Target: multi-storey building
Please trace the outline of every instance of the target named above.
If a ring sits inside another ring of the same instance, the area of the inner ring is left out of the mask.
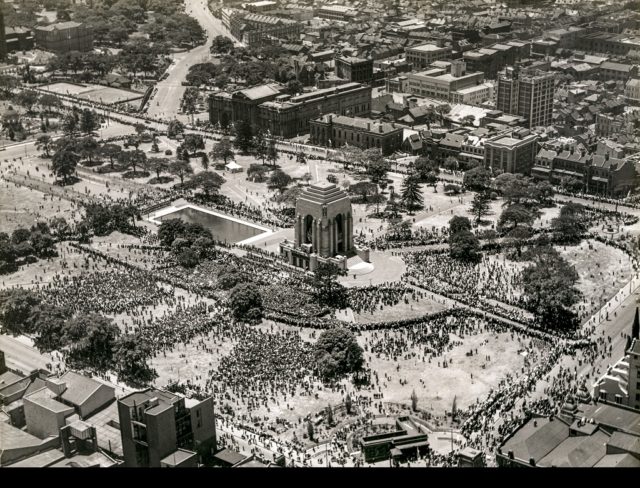
[[[269,38],[286,39],[298,40],[302,30],[302,24],[293,20],[253,13],[237,9],[223,8],[221,14],[223,24],[231,33],[236,38],[248,45],[257,45]]]
[[[500,135],[492,139],[487,140],[484,145],[484,166],[507,173],[514,173],[529,174],[533,166],[536,157],[538,136],[525,129],[515,130],[509,134]]]
[[[4,18],[3,13],[1,8],[0,10],[0,60],[5,59],[7,54],[7,49],[5,35],[5,29]]]
[[[350,117],[334,114],[327,114],[317,119],[310,121],[310,142],[317,145],[333,147],[340,147],[346,144],[359,147],[363,149],[378,148],[386,155],[390,154],[401,147],[402,141],[403,129],[394,123],[383,122],[357,117]]]
[[[413,65],[414,69],[423,69],[436,61],[450,58],[452,54],[452,48],[448,46],[432,44],[423,44],[415,46],[409,47],[405,49],[406,57],[408,62]]]
[[[509,114],[518,115],[525,118],[529,127],[548,126],[552,120],[554,85],[554,77],[553,73],[537,72],[520,72],[518,68],[508,68],[499,76],[497,88],[497,109]]]
[[[241,120],[250,123],[254,130],[260,127],[258,116],[258,105],[267,101],[272,100],[281,94],[282,86],[277,84],[266,84],[232,92],[218,92],[209,97],[209,119],[212,124],[219,124],[223,127],[227,127],[231,124]]]
[[[215,420],[213,406],[213,399],[209,397],[201,401],[187,399],[166,391],[151,388],[146,390],[132,393],[118,400],[118,412],[123,451],[126,467],[196,466],[198,462],[208,462],[215,452],[216,442]]]
[[[63,53],[73,51],[90,51],[93,47],[93,32],[88,28],[84,24],[72,21],[68,21],[44,26],[39,26],[34,29],[36,44],[39,49],[59,53]]]
[[[554,41],[557,43],[557,47],[567,49],[574,48],[578,44],[580,37],[586,33],[586,29],[580,27],[570,26],[567,28],[562,28],[546,31],[544,34],[544,39]]]
[[[560,184],[566,179],[575,180],[581,184],[583,191],[594,194],[612,196],[626,195],[628,191],[636,186],[638,176],[633,162],[625,159],[609,157],[609,153],[601,154],[590,154],[583,150],[579,151],[573,148],[559,152],[542,148],[536,156],[535,163],[531,173],[535,178],[547,180],[553,184]]]
[[[449,68],[433,68],[417,73],[410,73],[406,75],[406,89],[410,94],[421,96],[451,101],[454,93],[464,89],[478,86],[484,81],[484,74],[480,72],[467,73],[465,63],[460,60],[456,60],[449,63]]]
[[[337,77],[353,82],[362,83],[367,83],[371,81],[373,77],[373,60],[354,57],[346,57],[340,56],[335,59],[335,69]]]
[[[308,132],[310,120],[317,118],[327,113],[333,113],[346,116],[368,116],[371,111],[371,87],[357,83],[347,83],[333,87],[319,90],[292,97],[285,96],[260,104],[258,108],[258,116],[263,129],[276,136],[287,138],[295,137]]]
[[[627,64],[605,61],[599,66],[600,79],[604,81],[609,81],[609,80],[626,82],[631,78],[637,77],[638,73],[638,66]]]
[[[34,45],[34,39],[32,30],[21,27],[10,28],[10,27],[6,29],[5,36],[7,53],[22,51],[27,51],[33,49]]]
[[[273,1],[267,0],[263,0],[259,1],[245,4],[244,7],[247,11],[254,13],[267,13],[274,10],[278,9],[278,3]]]
[[[358,14],[357,10],[352,7],[340,5],[325,5],[315,9],[314,16],[326,19],[347,22],[353,20]]]

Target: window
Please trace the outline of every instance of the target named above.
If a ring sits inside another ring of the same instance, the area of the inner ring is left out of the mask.
[[[599,399],[602,400],[606,400],[607,398],[607,392],[603,390],[602,389],[599,393]]]

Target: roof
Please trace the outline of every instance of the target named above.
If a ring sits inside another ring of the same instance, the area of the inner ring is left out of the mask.
[[[72,21],[63,22],[52,24],[45,26],[39,26],[35,27],[36,30],[45,31],[63,30],[68,29],[79,27],[84,24]]]
[[[0,422],[0,464],[2,460],[1,457],[2,451],[32,447],[41,445],[44,441],[29,433],[21,430],[4,422]]]
[[[384,122],[358,117],[351,117],[334,114],[326,114],[316,120],[326,123],[331,123],[350,127],[352,128],[365,130],[370,132],[386,134],[402,130],[400,127],[396,127],[393,123]]]
[[[640,435],[640,414],[636,412],[608,404],[599,403],[592,405],[582,405],[582,417],[589,419],[593,418],[596,423],[602,424],[632,433],[636,435]]]
[[[439,47],[437,46],[438,45],[426,43],[428,44],[423,44],[407,48],[407,50],[425,52],[432,52],[451,48],[443,47]]]
[[[73,408],[66,405],[54,399],[55,393],[45,387],[28,395],[23,398],[52,412],[57,413],[73,412]]]
[[[640,460],[636,458],[629,454],[608,454],[603,457],[599,462],[593,466],[597,468],[606,467],[629,468],[640,468]]]
[[[502,446],[502,451],[506,453],[513,451],[515,458],[527,462],[532,458],[537,462],[547,455],[561,443],[565,440],[569,438],[569,426],[557,418],[552,421],[547,418],[536,418],[530,420],[514,433]]]
[[[640,437],[632,435],[622,432],[614,432],[611,437],[608,443],[609,447],[615,447],[619,449],[628,453],[634,454],[635,456],[640,458]]]
[[[177,449],[177,450],[168,455],[160,461],[162,463],[172,465],[179,465],[197,454],[192,451],[181,449]]]
[[[599,461],[606,453],[606,443],[609,438],[607,434],[601,431],[597,431],[593,435],[569,437],[561,443],[554,449],[537,463],[542,466],[557,467],[591,467]]]
[[[631,71],[633,67],[633,65],[617,63],[613,62],[606,61],[601,64],[600,67],[602,69],[618,71],[627,72],[627,73]]]
[[[65,457],[62,451],[58,449],[51,449],[40,453],[39,453],[17,462],[10,465],[7,467],[32,467],[30,468],[48,467],[57,462],[64,459]]]
[[[71,467],[75,468],[80,467],[112,467],[118,463],[104,453],[98,452],[94,452],[86,455],[77,454],[69,458],[65,458],[54,464],[50,467]]]
[[[157,398],[165,403],[174,403],[180,399],[180,397],[170,392],[153,388],[149,388],[149,389],[132,393],[119,399],[120,402],[129,407],[143,403],[153,398]]]
[[[214,458],[220,461],[222,461],[233,466],[234,465],[242,461],[247,457],[232,449],[227,448],[214,455]]]
[[[278,85],[262,85],[238,91],[243,95],[252,100],[255,100],[266,97],[280,94],[280,90],[276,86]]]
[[[74,405],[80,406],[83,404],[102,386],[113,389],[115,395],[115,389],[86,376],[76,373],[72,371],[68,371],[59,378],[66,384],[66,388],[60,397],[64,400]]]

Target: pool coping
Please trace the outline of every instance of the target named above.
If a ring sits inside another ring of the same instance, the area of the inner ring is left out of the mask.
[[[232,243],[235,245],[245,245],[267,236],[273,234],[272,230],[263,226],[218,212],[191,204],[187,204],[179,206],[168,206],[153,213],[147,220],[153,224],[160,225],[161,221],[156,219],[188,208],[213,215],[217,217],[248,226],[262,231],[261,233],[238,242]]]

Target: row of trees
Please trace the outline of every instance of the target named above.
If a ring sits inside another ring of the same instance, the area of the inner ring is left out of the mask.
[[[24,334],[34,335],[34,345],[42,352],[60,351],[64,353],[66,364],[71,368],[103,373],[112,370],[117,373],[118,379],[134,387],[146,386],[158,376],[146,363],[152,356],[152,348],[145,338],[139,335],[126,334],[121,335],[119,328],[109,318],[93,313],[72,316],[64,309],[42,301],[36,293],[25,289],[0,290],[0,322],[5,333],[17,335]]]
[[[29,229],[23,228],[18,228],[10,235],[4,232],[0,232],[0,274],[10,273],[16,271],[21,260],[26,260],[38,258],[47,258],[56,255],[55,244],[55,240],[48,225],[44,223],[38,223]]]

